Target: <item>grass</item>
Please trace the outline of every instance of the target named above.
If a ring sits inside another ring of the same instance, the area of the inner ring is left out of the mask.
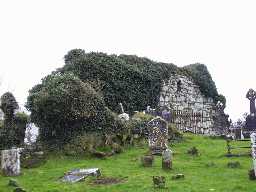
[[[224,192],[256,192],[256,181],[250,181],[248,178],[248,171],[252,166],[252,160],[249,156],[237,157],[225,157],[226,149],[226,141],[219,139],[212,139],[207,137],[190,135],[185,135],[185,142],[175,144],[171,147],[174,152],[173,170],[169,171],[163,171],[161,167],[161,157],[156,157],[152,168],[145,168],[140,165],[140,157],[148,150],[147,147],[141,148],[129,148],[124,153],[110,157],[104,160],[96,159],[78,159],[62,156],[51,156],[46,164],[38,168],[22,170],[23,174],[15,178],[21,186],[29,192],[82,192],[86,191],[103,192],[137,192],[160,191],[183,192],[205,192],[209,191]],[[124,183],[109,185],[91,185],[92,179],[86,179],[86,181],[73,184],[60,183],[59,178],[68,170],[76,168],[91,168],[96,167],[101,169],[103,176],[108,177],[119,177],[126,178]],[[154,189],[152,183],[152,176],[166,176],[166,181],[167,189]],[[10,177],[0,177],[0,192],[6,192],[13,191],[13,188],[7,186]],[[191,156],[185,152],[194,145],[199,150],[200,156]],[[240,161],[241,168],[228,168],[227,164],[232,161]],[[172,180],[171,176],[182,172],[185,176],[185,179],[179,180]]]

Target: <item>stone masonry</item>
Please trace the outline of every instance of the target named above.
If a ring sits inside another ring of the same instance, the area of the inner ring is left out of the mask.
[[[212,98],[208,98],[203,95],[200,90],[198,85],[195,84],[192,79],[184,76],[178,75],[174,75],[167,81],[163,82],[159,103],[160,107],[166,106],[170,108],[172,114],[171,123],[175,124],[178,130],[185,131],[190,131],[194,133],[198,133],[210,135],[217,135],[221,134],[226,127],[219,131],[214,128],[215,123],[214,120],[217,115],[216,104],[214,103]]]

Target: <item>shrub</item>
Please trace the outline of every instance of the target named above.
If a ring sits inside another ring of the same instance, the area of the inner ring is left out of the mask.
[[[240,162],[239,161],[236,161],[232,162],[228,162],[227,165],[228,168],[240,168],[241,166]]]
[[[31,121],[40,127],[40,139],[51,145],[52,144],[61,146],[63,143],[67,143],[72,138],[85,132],[108,132],[115,131],[119,128],[120,124],[117,122],[116,117],[110,110],[106,108],[103,100],[91,86],[87,83],[82,81],[73,74],[66,74],[55,73],[57,74],[52,74],[43,79],[41,84],[37,85],[30,90],[26,106],[31,112]]]
[[[0,149],[4,149],[16,146],[16,147],[22,145],[24,142],[26,124],[28,121],[28,116],[24,113],[19,113],[19,112],[15,114],[15,109],[16,111],[19,107],[17,102],[15,98],[12,93],[8,92],[1,96],[1,108],[4,113],[4,120],[1,124],[0,137]]]
[[[187,75],[191,76],[194,81],[199,87],[200,91],[207,97],[210,97],[214,99],[215,103],[217,103],[217,101],[221,101],[224,105],[226,104],[226,100],[224,96],[220,94],[220,96],[217,91],[216,86],[207,68],[204,64],[196,63],[183,67],[182,69]]]
[[[105,135],[94,133],[89,133],[91,134],[86,134],[78,136],[72,139],[69,143],[65,145],[64,149],[64,153],[67,155],[78,156],[99,155],[103,155],[103,157],[114,154],[115,153],[120,153],[124,150],[123,149],[120,145],[114,142],[109,143],[108,141],[108,137]]]
[[[198,156],[199,154],[199,150],[194,146],[192,147],[191,148],[187,150],[187,153],[194,156]]]
[[[26,113],[22,112],[19,112],[15,114],[15,122],[16,128],[15,133],[15,137],[17,141],[17,143],[22,144],[24,143],[24,140],[25,136],[26,126],[29,121],[29,117]]]
[[[176,127],[175,124],[169,123],[168,124],[168,140],[171,141],[179,141],[183,139],[183,137],[182,133],[179,132]]]

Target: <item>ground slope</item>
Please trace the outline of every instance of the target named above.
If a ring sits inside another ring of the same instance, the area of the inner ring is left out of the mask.
[[[55,192],[72,191],[76,192],[85,191],[106,192],[129,191],[133,192],[137,191],[141,191],[145,192],[150,191],[201,192],[212,191],[231,192],[255,191],[256,181],[249,181],[247,171],[251,168],[252,162],[250,156],[228,158],[224,156],[226,152],[226,144],[225,140],[217,139],[212,139],[207,137],[190,135],[186,135],[184,142],[175,144],[172,148],[175,152],[173,165],[173,169],[169,172],[162,171],[161,166],[161,157],[156,157],[153,168],[145,168],[140,165],[140,156],[147,151],[147,147],[127,149],[124,153],[112,157],[105,160],[91,159],[76,159],[68,157],[56,156],[51,157],[49,161],[43,167],[28,170],[23,169],[23,175],[15,178],[28,192],[43,192],[48,191]],[[81,168],[83,167],[87,168],[94,167],[98,167],[102,170],[102,174],[107,177],[120,177],[125,178],[126,182],[112,185],[91,185],[92,180],[89,179],[84,182],[73,184],[64,184],[58,181],[58,178],[62,176],[64,172],[74,168]],[[152,175],[162,175],[166,177],[168,189],[160,190],[154,189],[152,185]],[[0,176],[0,192],[8,192],[14,189],[7,186],[9,178]],[[190,146],[195,146],[200,150],[201,155],[195,158],[185,153]],[[240,161],[242,168],[232,169],[227,167],[227,163],[231,161]],[[182,173],[186,176],[184,180],[171,181],[171,176],[177,173]],[[206,166],[213,162],[217,166]]]

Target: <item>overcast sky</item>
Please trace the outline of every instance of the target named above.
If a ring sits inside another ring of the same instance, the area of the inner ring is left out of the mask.
[[[226,96],[227,100],[227,106],[226,111],[234,121],[245,112],[249,112],[249,102],[245,97],[248,88],[256,89],[256,59],[255,55],[256,45],[256,1],[242,0],[238,1],[234,0],[178,0],[174,1],[170,0],[113,0],[103,1],[93,0],[89,1],[83,0],[79,1],[51,0],[21,0],[0,0],[0,75],[2,83],[0,90],[1,94],[7,91],[12,91],[20,104],[24,104],[30,88],[40,81],[43,77],[55,69],[63,65],[63,56],[70,50],[74,48],[83,48],[86,52],[97,51],[105,52],[109,54],[134,54],[158,61],[171,63],[182,66],[198,62],[205,64],[217,86],[218,92]]]

